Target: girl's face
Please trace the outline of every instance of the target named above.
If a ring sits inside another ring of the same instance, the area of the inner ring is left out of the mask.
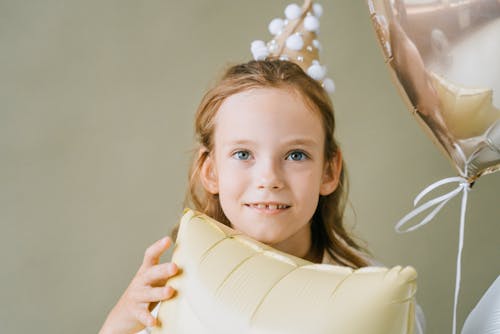
[[[340,170],[340,152],[332,165],[324,162],[324,144],[325,136],[321,118],[318,112],[310,110],[299,95],[288,90],[267,88],[250,90],[230,96],[221,105],[215,118],[214,149],[211,155],[202,168],[202,179],[207,190],[212,193],[218,193],[222,209],[234,228],[255,239],[281,250],[300,257],[305,257],[310,248],[311,242],[310,221],[316,209],[320,195],[328,195],[336,189]]]

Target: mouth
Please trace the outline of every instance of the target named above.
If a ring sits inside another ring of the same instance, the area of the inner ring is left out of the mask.
[[[260,212],[269,213],[278,213],[288,209],[292,206],[289,205],[284,203],[270,202],[257,202],[255,203],[245,203],[244,205],[249,208],[254,209]]]

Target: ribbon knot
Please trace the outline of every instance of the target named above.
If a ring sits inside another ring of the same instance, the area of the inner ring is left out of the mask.
[[[461,270],[461,261],[463,245],[465,218],[468,194],[472,185],[465,177],[451,177],[437,181],[426,188],[418,194],[414,201],[414,206],[418,205],[422,198],[435,189],[450,183],[458,183],[457,187],[451,191],[445,194],[428,201],[416,208],[402,218],[395,226],[395,230],[399,233],[404,233],[413,231],[421,227],[431,221],[444,206],[453,198],[462,192],[461,212],[460,216],[459,239],[456,268],[456,280],[454,298],[452,334],[456,334],[456,329],[457,307],[460,288]],[[405,229],[402,228],[416,216],[435,206],[435,208],[422,220],[418,223]]]
[[[450,177],[438,181],[432,184],[419,193],[414,200],[414,206],[417,206],[420,201],[429,193],[436,189],[446,184],[453,183],[458,183],[458,186],[450,192],[433,199],[417,207],[405,216],[396,224],[395,229],[398,233],[404,233],[413,231],[421,227],[431,221],[437,214],[450,200],[458,195],[462,190],[465,196],[470,189],[470,185],[467,179],[460,177]],[[415,217],[427,210],[433,207],[434,205],[435,207],[425,218],[418,223],[406,229],[402,228]]]

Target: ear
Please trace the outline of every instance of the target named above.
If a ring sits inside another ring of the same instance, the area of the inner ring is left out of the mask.
[[[337,189],[340,179],[342,168],[342,154],[340,150],[337,150],[336,154],[330,161],[326,161],[322,181],[320,188],[320,195],[326,196],[331,194]]]
[[[207,155],[206,156],[201,166],[200,171],[200,177],[202,184],[206,191],[213,194],[217,194],[219,191],[218,186],[218,182],[217,173],[215,167],[215,162],[212,157],[212,156],[207,150],[203,148],[204,149],[200,149],[199,155],[201,160],[202,155]]]

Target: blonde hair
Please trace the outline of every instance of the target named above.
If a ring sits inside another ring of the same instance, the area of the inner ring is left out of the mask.
[[[248,90],[258,88],[274,88],[289,89],[299,94],[311,109],[320,113],[325,132],[325,147],[324,151],[325,161],[331,162],[337,153],[339,148],[334,136],[335,121],[331,102],[328,95],[318,82],[312,79],[297,65],[289,61],[273,60],[252,61],[230,67],[214,87],[205,94],[198,108],[195,119],[195,130],[197,142],[199,146],[191,165],[187,195],[185,204],[229,226],[229,222],[223,211],[217,194],[212,194],[205,190],[200,179],[200,171],[209,154],[213,151],[214,126],[215,116],[220,106],[227,97]],[[316,259],[321,259],[325,250],[336,263],[355,268],[366,266],[367,262],[360,254],[361,248],[346,231],[343,224],[343,218],[348,189],[347,184],[346,169],[342,161],[342,169],[338,187],[332,194],[320,197],[311,225],[313,251]]]

